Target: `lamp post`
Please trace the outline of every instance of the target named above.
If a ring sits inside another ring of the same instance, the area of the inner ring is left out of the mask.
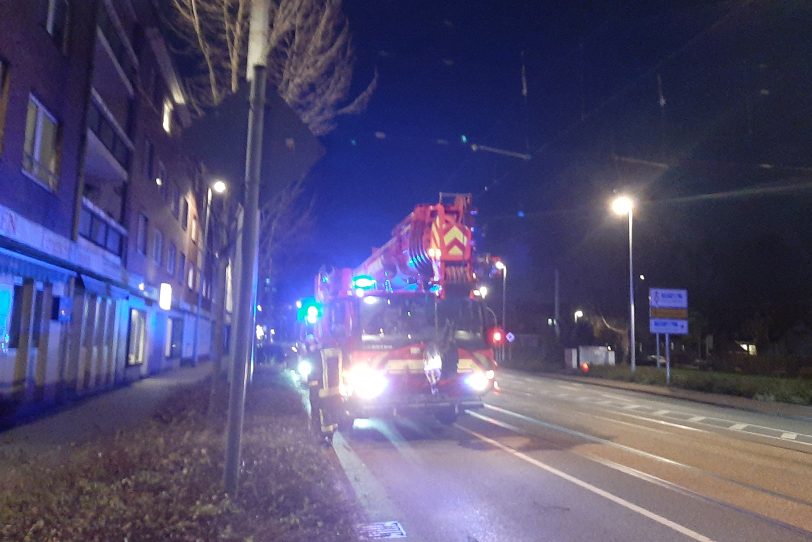
[[[495,268],[502,273],[502,327],[505,332],[507,332],[506,321],[506,285],[507,267],[503,261],[500,260],[494,263]],[[505,345],[503,341],[501,349],[501,361],[505,362]]]
[[[618,216],[628,215],[628,221],[629,268],[629,296],[630,318],[630,367],[632,373],[636,368],[636,349],[635,326],[634,288],[633,275],[633,211],[635,202],[631,197],[624,195],[620,195],[613,199],[611,203],[612,211]]]
[[[206,211],[202,243],[202,250],[208,259],[208,238],[212,197],[213,193],[222,194],[226,191],[227,185],[221,180],[217,180],[207,189],[206,206]],[[202,300],[202,281],[199,280],[200,283],[197,292],[195,320],[193,336],[193,346],[192,365],[196,366],[198,362],[198,347],[199,325]]]
[[[579,319],[583,317],[584,315],[583,311],[579,309],[580,310],[576,310],[573,314],[574,318],[574,322],[577,324]]]

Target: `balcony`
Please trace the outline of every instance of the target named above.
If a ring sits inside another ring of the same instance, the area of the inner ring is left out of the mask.
[[[79,224],[79,234],[84,238],[114,255],[120,257],[123,249],[126,244],[127,230],[86,198],[83,198]]]

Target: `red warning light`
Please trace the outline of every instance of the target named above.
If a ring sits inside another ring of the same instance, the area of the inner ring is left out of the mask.
[[[583,362],[580,364],[580,368],[583,373],[588,373],[590,368],[589,363],[585,362]]]

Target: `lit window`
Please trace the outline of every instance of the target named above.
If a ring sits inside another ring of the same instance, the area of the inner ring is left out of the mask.
[[[137,250],[141,253],[145,255],[147,254],[147,245],[148,225],[148,221],[147,217],[143,214],[138,214],[137,232],[137,236],[136,240],[137,246]]]
[[[57,169],[58,157],[57,142],[58,124],[54,116],[49,113],[37,99],[30,95],[27,111],[23,167],[26,173],[49,186],[52,190],[56,188],[57,182]]]
[[[146,316],[144,312],[134,309],[130,309],[130,316],[127,364],[132,365],[143,364],[145,360],[146,342]]]
[[[186,281],[187,287],[190,289],[194,289],[194,275],[195,275],[193,266],[190,261],[190,265],[188,267]]]
[[[190,232],[190,235],[193,242],[197,243],[197,236],[198,232],[197,230],[198,224],[196,215],[192,217]]]
[[[155,231],[153,247],[153,258],[159,266],[163,264],[163,235],[160,231],[156,229]]]
[[[46,30],[52,37],[61,50],[64,51],[67,40],[68,10],[68,4],[67,0],[48,0],[48,8],[45,26]]]
[[[162,117],[162,126],[166,133],[171,133],[172,123],[173,106],[170,100],[166,99],[163,104]]]

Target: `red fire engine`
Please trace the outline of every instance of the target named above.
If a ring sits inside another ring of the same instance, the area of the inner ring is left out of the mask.
[[[444,423],[452,423],[463,410],[482,407],[482,396],[496,387],[493,337],[501,337],[492,314],[477,294],[474,252],[471,198],[468,194],[441,194],[438,203],[417,205],[409,216],[396,226],[389,241],[355,269],[323,269],[315,280],[315,306],[306,307],[306,320],[315,339],[315,349],[300,372],[307,373],[314,418],[318,416],[323,434],[329,437],[336,428],[351,427],[354,419],[415,413],[431,413]]]

